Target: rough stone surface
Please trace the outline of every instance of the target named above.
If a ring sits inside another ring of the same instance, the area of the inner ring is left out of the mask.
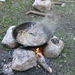
[[[32,6],[40,10],[40,11],[43,10],[41,11],[50,10],[51,6],[51,0],[35,0]]]
[[[30,51],[18,48],[19,49],[15,49],[13,53],[12,67],[13,70],[22,71],[24,71],[29,69],[37,65],[36,60],[37,62],[35,54],[33,51]]]
[[[52,41],[52,40],[49,41],[47,46],[46,47],[44,51],[44,55],[47,57],[55,57],[59,56],[64,47],[64,45],[63,41],[58,39],[58,38],[53,37],[52,39],[57,39]]]
[[[11,28],[10,26],[6,33],[1,43],[11,48],[17,47],[16,46],[17,44],[14,38],[13,37],[12,33],[14,28],[15,28],[15,26],[11,26]]]
[[[11,63],[7,63],[9,64],[4,64],[3,67],[3,73],[7,75],[13,75],[14,74],[12,68],[11,67]]]
[[[38,23],[34,26],[30,27],[30,28],[27,32],[25,28],[25,30],[21,30],[18,32],[17,39],[18,42],[26,47],[27,46],[38,46],[42,45],[46,43],[48,39],[48,33],[47,35],[48,28],[46,31],[46,26],[44,29],[43,26]]]

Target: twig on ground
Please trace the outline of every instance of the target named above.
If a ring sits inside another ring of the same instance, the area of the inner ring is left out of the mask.
[[[31,14],[42,16],[45,17],[45,16],[49,16],[49,14],[36,11],[31,10],[25,13],[28,14],[26,15]]]

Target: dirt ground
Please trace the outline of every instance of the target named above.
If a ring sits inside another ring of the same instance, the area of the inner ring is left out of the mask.
[[[46,58],[47,63],[52,67],[53,71],[53,72],[54,73],[50,74],[47,72],[41,67],[39,67],[37,66],[27,71],[23,72],[18,72],[14,71],[14,75],[75,75],[75,2],[71,3],[66,3],[66,6],[64,7],[59,6],[55,5],[53,5],[51,11],[55,14],[60,16],[60,18],[58,22],[58,25],[60,25],[54,34],[55,35],[57,36],[64,41],[65,45],[65,47],[62,53],[59,57],[54,59],[50,59]],[[24,14],[29,10],[34,8],[30,7],[32,6],[33,0],[8,0],[4,3],[1,3],[0,1],[0,43],[2,39],[5,34],[5,33],[9,26],[16,25],[23,23],[27,21],[39,21],[43,18],[42,17],[34,15],[28,15]],[[1,45],[1,42],[0,45],[0,75],[5,75],[1,73],[2,66],[2,62],[6,63],[11,60],[11,56],[10,53],[12,49],[7,48]],[[65,0],[61,0],[63,1]]]

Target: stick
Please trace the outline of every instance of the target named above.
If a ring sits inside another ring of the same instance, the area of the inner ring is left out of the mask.
[[[28,14],[32,14],[39,15],[45,17],[45,16],[49,16],[49,14],[44,13],[36,11],[31,10],[25,13],[28,15]]]
[[[38,55],[37,60],[40,65],[47,71],[50,73],[52,73],[52,69],[46,62],[44,56],[40,53],[38,53]]]
[[[63,2],[52,2],[52,4],[57,5],[62,5]]]

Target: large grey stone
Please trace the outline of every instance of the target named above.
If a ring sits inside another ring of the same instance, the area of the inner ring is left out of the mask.
[[[18,48],[14,50],[13,54],[12,67],[13,70],[22,71],[28,70],[29,69],[37,65],[36,61],[37,61],[35,54],[33,51],[31,51],[23,49]]]
[[[49,33],[48,29],[39,23],[35,24],[37,25],[31,26],[28,30],[26,29],[20,30],[18,33],[16,38],[17,42],[18,42],[24,46],[26,47],[29,46],[39,46],[45,44],[48,40],[48,34],[49,36],[48,32]]]
[[[41,11],[50,10],[51,6],[51,0],[35,0],[32,6],[35,8],[39,9]]]
[[[57,37],[54,37],[50,40],[49,40],[48,44],[45,49],[44,51],[44,55],[47,57],[54,57],[52,58],[59,56],[62,51],[64,47],[64,45],[63,41],[58,39]]]
[[[16,27],[14,26],[10,26],[12,27],[9,27],[1,43],[11,48],[17,47],[16,46],[17,44],[14,38],[13,37],[12,33],[14,28]]]

